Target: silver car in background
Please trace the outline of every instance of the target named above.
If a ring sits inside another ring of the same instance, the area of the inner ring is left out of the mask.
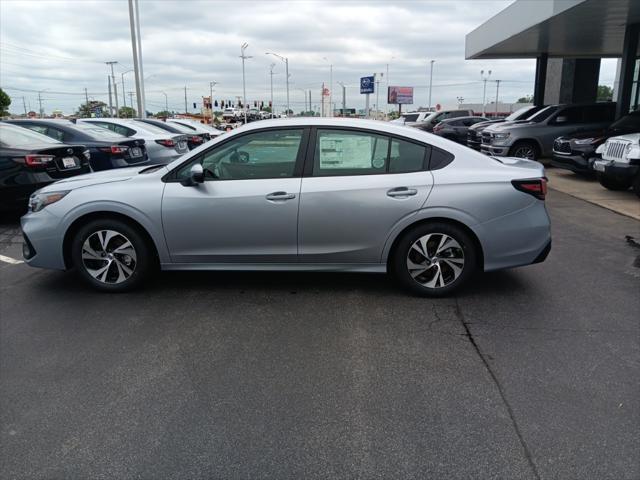
[[[366,272],[391,272],[408,289],[420,295],[442,296],[456,290],[475,273],[543,262],[551,247],[549,220],[544,201],[547,185],[541,163],[514,158],[495,159],[422,131],[382,122],[345,119],[302,118],[256,122],[219,137],[166,166],[122,169],[80,176],[55,183],[36,192],[30,199],[30,212],[22,218],[25,260],[30,266],[65,270],[73,268],[90,284],[104,291],[123,291],[140,285],[158,265],[162,270],[293,270]]]
[[[210,126],[191,119],[176,119],[170,118],[165,121],[171,124],[177,124],[184,127],[196,132],[198,134],[204,133],[208,133],[211,138],[216,137],[222,134],[222,131]]]
[[[189,151],[187,141],[187,135],[172,133],[149,124],[144,124],[131,119],[103,118],[87,118],[77,120],[78,123],[85,123],[102,127],[110,130],[127,137],[135,137],[144,139],[150,164],[167,164],[178,158]]]

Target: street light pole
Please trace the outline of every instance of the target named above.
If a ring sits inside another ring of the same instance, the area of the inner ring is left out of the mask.
[[[389,72],[389,68],[390,62],[396,57],[392,56],[389,60],[386,65],[386,78],[387,96],[388,96],[389,87],[390,85]],[[388,97],[387,100],[385,110],[385,115],[388,115],[388,104]]]
[[[129,0],[129,15],[133,57],[136,95],[138,110],[139,115],[144,118],[146,112],[142,112],[141,83],[140,72],[138,62],[139,58],[138,54],[137,41],[135,26],[135,20],[133,0]]]
[[[431,108],[432,94],[432,86],[433,70],[433,66],[435,62],[435,60],[430,60],[430,73],[429,90],[429,94],[428,105],[429,109]]]
[[[271,52],[267,52],[264,54],[268,55],[272,55],[278,58],[285,63],[286,84],[286,88],[287,110],[287,115],[289,115],[290,108],[289,95],[289,79],[288,62],[288,58],[282,56],[278,54]]]
[[[273,77],[274,73],[273,70],[275,66],[273,62],[270,66],[270,97],[271,117],[273,120],[274,116],[274,111],[273,92]],[[306,99],[306,95],[305,93],[305,97]]]
[[[213,87],[218,83],[214,81],[210,81],[210,105],[211,121],[212,128],[214,124],[214,120],[213,101]]]
[[[245,60],[253,57],[245,55],[245,51],[249,44],[245,43],[241,45],[241,54],[240,58],[242,59],[242,69],[243,91],[243,103],[244,119],[244,123],[247,124],[247,109],[246,94],[245,71]]]
[[[122,73],[121,74],[122,91],[123,99],[123,106],[126,107],[126,99],[124,79],[124,75],[133,71],[134,70],[128,70]],[[133,109],[133,105],[131,105],[132,110]]]
[[[117,87],[114,74],[114,69],[113,65],[119,63],[116,61],[115,61],[104,62],[111,67],[111,82],[113,86],[116,108],[116,118],[120,117],[119,116],[119,111],[118,98]]]
[[[165,92],[161,92],[165,97],[165,112],[169,113],[168,112],[168,97],[166,93]]]
[[[484,84],[483,89],[483,96],[482,115],[484,118],[486,111],[485,113],[486,105],[486,85],[488,80],[491,75],[491,70],[489,70],[487,75],[485,78],[484,74],[484,70],[481,70],[480,74]]]
[[[495,80],[496,84],[496,92],[495,111],[495,118],[497,118],[498,114],[498,105],[499,85],[501,80]]]
[[[136,33],[138,49],[138,53],[140,82],[140,91],[138,92],[140,97],[141,109],[139,115],[143,118],[147,118],[146,109],[146,99],[144,83],[144,76],[142,54],[142,49],[140,31],[140,26],[138,4],[138,0],[134,0],[135,11]]]

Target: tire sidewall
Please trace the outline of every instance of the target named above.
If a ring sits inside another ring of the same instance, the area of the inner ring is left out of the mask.
[[[537,161],[539,157],[539,153],[538,148],[533,142],[525,141],[519,141],[521,142],[516,142],[509,152],[509,156],[515,156],[515,152],[520,148],[525,146],[530,148],[533,150],[534,156],[531,160]],[[516,157],[519,158],[526,158],[524,157]]]
[[[398,243],[391,260],[392,272],[404,287],[416,294],[421,296],[440,297],[448,295],[462,287],[477,271],[478,257],[475,244],[469,234],[461,228],[449,223],[438,223],[434,222],[416,227],[405,233]],[[425,287],[414,280],[411,276],[406,265],[407,257],[409,250],[417,239],[430,233],[441,233],[450,236],[460,244],[464,253],[464,266],[461,274],[454,282],[444,287],[436,288]]]
[[[147,276],[152,266],[150,250],[144,238],[137,229],[124,222],[114,219],[98,219],[89,222],[81,227],[74,236],[71,247],[71,256],[74,268],[80,278],[93,287],[103,291],[114,292],[124,292],[138,287]],[[92,277],[87,271],[82,260],[82,247],[87,238],[99,230],[112,230],[123,234],[132,244],[136,253],[136,267],[132,275],[122,283],[114,284],[109,284],[101,282]]]

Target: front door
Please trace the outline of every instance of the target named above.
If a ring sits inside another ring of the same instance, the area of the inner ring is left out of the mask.
[[[301,181],[300,177],[305,133],[304,128],[262,130],[232,137],[227,141],[213,147],[193,160],[181,166],[175,173],[175,178],[167,182],[163,195],[162,216],[164,233],[173,263],[258,263],[297,262],[297,221]],[[202,163],[206,181],[192,186],[185,186],[179,182],[188,177],[190,169],[195,162]]]
[[[331,128],[316,130],[315,151],[311,171],[306,171],[303,179],[300,204],[299,237],[300,263],[380,263],[383,249],[392,228],[401,220],[413,214],[424,205],[433,184],[432,174],[426,168],[429,148],[420,144],[375,133]]]

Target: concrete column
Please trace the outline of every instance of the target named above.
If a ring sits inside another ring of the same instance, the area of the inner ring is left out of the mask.
[[[631,95],[635,62],[638,55],[638,47],[640,32],[640,24],[633,24],[626,27],[623,47],[623,51],[620,66],[620,76],[617,95],[616,119],[629,112],[632,100]]]
[[[534,96],[533,102],[535,106],[539,106],[544,105],[545,89],[547,73],[548,56],[545,52],[536,58],[536,69],[534,89]]]
[[[596,101],[600,66],[600,59],[580,59],[554,58],[548,60],[544,98],[544,104],[567,103],[584,103]]]

